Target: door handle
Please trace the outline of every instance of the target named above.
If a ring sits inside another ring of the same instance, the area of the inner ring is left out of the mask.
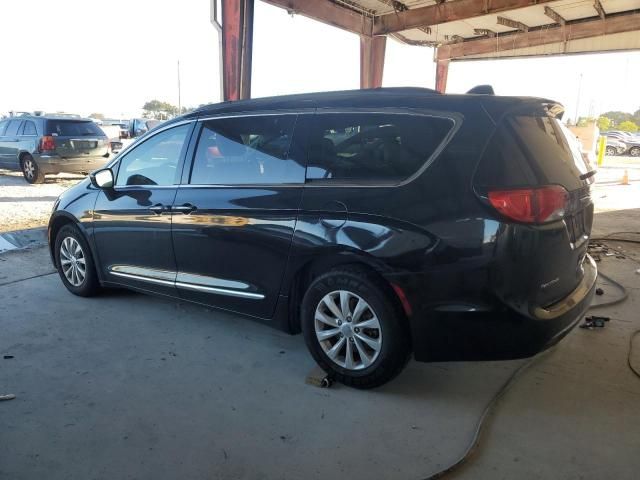
[[[187,203],[182,205],[172,207],[172,211],[179,212],[185,214],[189,214],[198,209],[197,208],[197,207],[191,204]]]
[[[161,215],[163,212],[168,211],[168,207],[167,207],[162,204],[157,204],[150,207],[149,206],[149,210],[158,215]]]

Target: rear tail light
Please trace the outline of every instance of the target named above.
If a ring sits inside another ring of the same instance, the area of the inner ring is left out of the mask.
[[[52,136],[44,136],[40,138],[39,150],[42,152],[55,150],[56,147],[55,142],[55,138]]]
[[[562,186],[552,185],[534,188],[507,190],[495,190],[488,193],[489,201],[494,208],[503,215],[518,222],[539,224],[563,218],[568,205],[568,192]]]

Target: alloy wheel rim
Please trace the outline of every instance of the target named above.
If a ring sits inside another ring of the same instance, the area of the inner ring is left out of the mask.
[[[336,290],[325,295],[320,301],[315,311],[314,323],[316,337],[323,351],[330,360],[339,366],[348,370],[361,370],[370,366],[378,358],[382,344],[382,330],[377,315],[369,304],[361,297],[351,292],[344,290]]]
[[[33,178],[34,176],[35,168],[33,164],[33,161],[29,159],[24,162],[24,172],[28,178]]]
[[[60,248],[60,261],[62,270],[65,277],[70,284],[76,287],[81,286],[86,277],[86,261],[84,253],[78,241],[72,237],[66,237],[62,242]]]

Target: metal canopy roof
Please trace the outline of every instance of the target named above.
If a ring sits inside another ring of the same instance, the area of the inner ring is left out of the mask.
[[[264,0],[268,3],[282,7],[293,13],[302,14],[365,36],[389,35],[406,44],[438,47],[438,59],[455,60],[481,58],[640,49],[640,0],[400,0]]]

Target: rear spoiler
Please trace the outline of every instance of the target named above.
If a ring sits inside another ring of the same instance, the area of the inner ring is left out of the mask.
[[[476,94],[491,95],[495,95],[495,91],[491,85],[479,85],[474,87],[467,92],[467,94]]]

